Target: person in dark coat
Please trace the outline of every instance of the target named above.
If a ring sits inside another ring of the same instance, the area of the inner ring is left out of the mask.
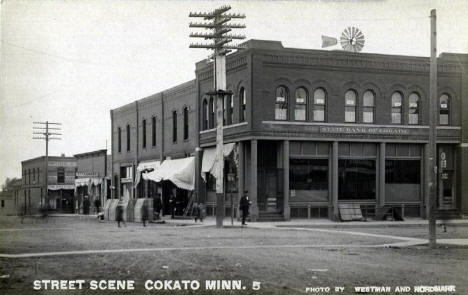
[[[169,200],[169,209],[171,213],[171,218],[174,219],[175,212],[176,208],[176,200],[175,196],[171,193]]]
[[[146,226],[146,222],[148,221],[149,213],[149,209],[146,201],[145,201],[142,206],[141,210],[142,210],[141,214],[142,218],[142,222],[144,227]]]
[[[246,225],[245,221],[249,214],[250,201],[249,200],[247,194],[244,194],[240,200],[240,209],[242,212],[242,225]]]
[[[154,198],[154,203],[153,203],[155,215],[156,219],[160,219],[160,214],[162,207],[161,196],[162,195],[158,193],[155,199]]]
[[[119,229],[121,227],[120,224],[122,221],[126,227],[126,225],[124,219],[124,209],[122,201],[119,201],[119,202],[116,208],[116,220],[118,224]]]
[[[84,197],[83,206],[83,214],[87,215],[89,214],[90,204],[89,197],[87,196]]]
[[[95,209],[97,214],[101,213],[100,212],[101,202],[99,198],[96,198],[94,202]]]

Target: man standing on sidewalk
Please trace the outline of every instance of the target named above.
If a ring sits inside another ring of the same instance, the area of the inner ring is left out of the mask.
[[[247,194],[246,192],[240,200],[240,209],[242,212],[242,225],[246,225],[245,221],[249,214],[249,210],[250,202],[248,198]]]

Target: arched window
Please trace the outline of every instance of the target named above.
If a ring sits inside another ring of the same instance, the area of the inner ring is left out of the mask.
[[[373,123],[374,121],[374,104],[375,96],[373,92],[369,90],[368,90],[364,92],[363,99],[363,123]]]
[[[239,117],[239,122],[244,122],[246,119],[246,92],[244,87],[243,86],[240,90],[239,95]]]
[[[184,107],[183,112],[183,120],[184,126],[183,139],[186,140],[188,139],[189,133],[189,109],[188,107]]]
[[[126,136],[127,142],[126,140],[127,144],[127,151],[130,151],[130,125],[127,125],[126,128]]]
[[[278,120],[287,120],[288,118],[288,93],[286,87],[281,86],[276,89],[275,111],[275,119]]]
[[[401,124],[402,122],[402,96],[400,92],[395,92],[392,94],[391,101],[391,123],[394,124]]]
[[[202,105],[202,116],[203,120],[202,130],[204,130],[208,129],[208,120],[209,116],[208,109],[208,104],[207,99],[204,99]]]
[[[307,98],[307,94],[306,90],[302,87],[296,89],[295,96],[295,106],[294,119],[298,121],[304,121],[306,120]]]
[[[444,94],[440,97],[439,102],[439,124],[442,125],[450,125],[450,99],[448,95],[446,94]]]
[[[419,124],[420,101],[420,96],[416,93],[411,93],[408,99],[409,107],[409,117],[408,124],[415,125]]]
[[[177,142],[177,112],[175,111],[172,112],[173,134],[172,134],[173,136],[173,142]]]
[[[326,93],[324,89],[322,88],[318,88],[314,91],[313,102],[313,121],[322,122],[326,121],[325,120],[325,116],[326,98]]]
[[[121,131],[121,127],[118,127],[118,152],[120,153],[122,150],[122,144]]]
[[[211,95],[209,102],[209,129],[214,128],[215,123],[214,125],[215,115],[214,117],[216,107],[215,106],[215,101],[213,97]]]
[[[356,108],[357,96],[355,91],[353,90],[348,90],[345,94],[345,122],[351,123],[355,123],[356,121]]]

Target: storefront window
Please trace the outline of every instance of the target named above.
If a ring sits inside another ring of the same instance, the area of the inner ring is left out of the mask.
[[[450,105],[450,100],[448,95],[444,94],[440,97],[440,102],[439,107],[440,105],[439,114],[439,124],[442,125],[449,125]]]
[[[345,94],[345,122],[351,123],[355,123],[356,121],[356,92],[353,90],[348,90]]]
[[[288,95],[287,90],[285,87],[281,86],[276,89],[275,111],[275,119],[278,120],[287,120],[288,116],[287,117],[288,109]]]
[[[328,190],[328,159],[290,159],[290,190]]]
[[[373,92],[368,90],[364,93],[363,98],[363,123],[373,123],[374,121],[374,99],[375,97]]]
[[[314,91],[313,106],[313,120],[319,122],[324,122],[325,120],[325,115],[326,95],[324,89],[320,88],[319,88]]]
[[[401,119],[402,109],[402,95],[398,92],[396,92],[392,94],[391,101],[392,105],[391,114],[391,120],[392,124],[400,124],[402,123]]]
[[[421,180],[420,175],[420,170],[421,168],[419,160],[385,160],[386,167],[385,174],[385,182],[391,184],[419,184]]]
[[[376,164],[375,160],[365,160],[343,159],[339,159],[339,187],[338,191],[340,200],[349,200],[372,199],[376,199]]]
[[[295,97],[295,120],[300,121],[305,121],[306,119],[307,96],[307,93],[305,89],[301,87],[296,90]]]

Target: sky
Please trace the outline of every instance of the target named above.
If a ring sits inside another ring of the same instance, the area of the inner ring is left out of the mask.
[[[32,139],[33,121],[49,121],[62,123],[62,141],[50,141],[49,155],[71,155],[110,147],[110,110],[195,78],[195,62],[208,58],[209,52],[204,49],[190,49],[189,26],[189,11],[210,11],[226,4],[232,7],[231,12],[245,13],[247,28],[241,31],[249,39],[279,40],[285,47],[321,49],[321,34],[337,38],[347,26],[356,26],[365,34],[365,45],[362,52],[388,54],[429,56],[430,40],[430,9],[437,8],[438,52],[468,53],[468,0],[373,0],[247,1],[216,1],[96,0],[92,1],[70,0],[1,0],[0,112],[0,184],[8,177],[21,177],[21,161],[45,154],[45,141]],[[336,46],[326,50],[342,49]]]

